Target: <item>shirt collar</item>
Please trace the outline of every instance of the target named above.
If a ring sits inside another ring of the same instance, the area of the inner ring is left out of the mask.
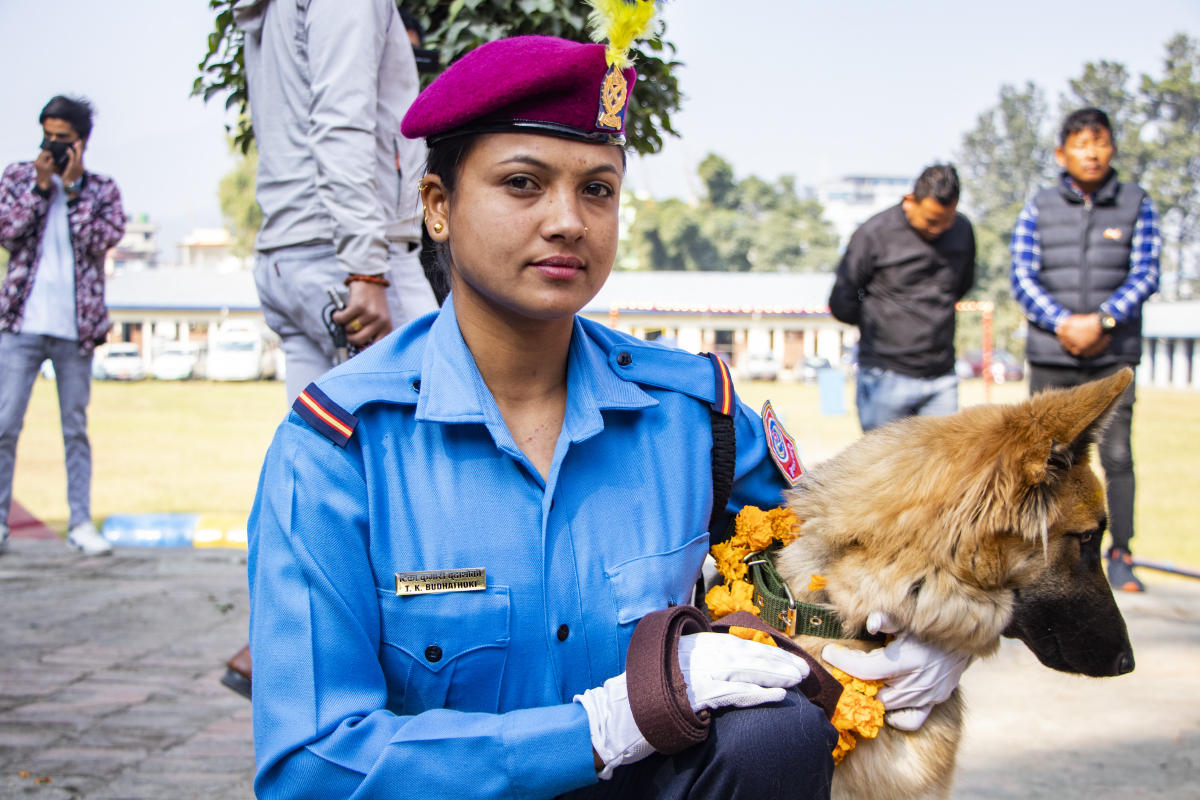
[[[420,391],[416,412],[417,420],[447,423],[481,423],[487,425],[501,448],[512,442],[494,399],[483,381],[473,357],[462,336],[456,319],[452,294],[446,300],[430,331],[421,366]],[[604,346],[587,335],[580,319],[575,317],[568,364],[568,395],[563,427],[572,442],[585,441],[604,429],[602,410],[634,410],[657,406],[658,402],[635,383],[626,381],[614,373]]]

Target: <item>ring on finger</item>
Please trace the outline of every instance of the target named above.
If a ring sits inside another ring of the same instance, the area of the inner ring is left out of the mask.
[[[355,333],[361,331],[363,327],[362,323],[358,319],[354,319],[347,323],[346,327],[350,332]]]

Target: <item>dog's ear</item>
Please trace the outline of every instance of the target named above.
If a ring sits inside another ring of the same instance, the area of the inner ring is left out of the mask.
[[[1098,441],[1110,421],[1122,395],[1133,379],[1133,370],[1125,368],[1111,376],[1070,389],[1043,391],[1029,401],[1030,411],[1050,443],[1046,466],[1048,470],[1068,470],[1086,455],[1090,446]]]
[[[1017,417],[1023,419],[1024,451],[1020,466],[1024,487],[1019,493],[1017,524],[1026,537],[1038,537],[1047,546],[1047,529],[1050,507],[1062,481],[1075,465],[1086,458],[1090,446],[1098,440],[1111,418],[1122,395],[1133,379],[1133,371],[1127,368],[1107,378],[1064,390],[1048,390],[1038,394],[1018,408]]]

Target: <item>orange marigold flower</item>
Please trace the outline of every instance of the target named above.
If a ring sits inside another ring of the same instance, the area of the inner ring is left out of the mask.
[[[729,634],[745,640],[753,641],[772,646],[778,646],[774,639],[765,632],[754,629],[738,626],[730,626],[729,630]]]
[[[829,671],[845,688],[839,700],[831,722],[839,732],[839,741],[832,754],[836,764],[856,746],[855,734],[868,738],[875,738],[884,722],[884,706],[874,697],[884,682],[880,680],[865,681],[853,677],[832,666],[826,666]]]
[[[727,582],[742,581],[746,576],[748,568],[744,561],[745,557],[751,553],[749,549],[739,545],[733,541],[714,545],[711,550],[712,555],[716,562],[717,569]]]
[[[737,581],[727,586],[716,586],[707,593],[705,599],[714,621],[737,611],[748,611],[758,616],[760,610],[753,604],[753,586],[743,581]]]
[[[828,580],[823,576],[816,574],[811,574],[808,590],[811,592],[817,592],[826,588],[828,584]]]
[[[746,506],[738,514],[736,520],[736,532],[735,541],[749,548],[750,552],[758,552],[766,549],[774,540],[774,529],[769,513],[753,506]]]

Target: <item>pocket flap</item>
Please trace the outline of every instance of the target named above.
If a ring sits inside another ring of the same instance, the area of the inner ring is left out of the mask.
[[[623,625],[635,622],[651,612],[664,609],[672,602],[681,605],[690,601],[691,593],[708,548],[709,534],[706,532],[672,551],[635,558],[605,572],[616,606],[618,623]]]
[[[433,672],[437,672],[462,654],[488,647],[507,647],[510,635],[510,601],[508,587],[494,586],[481,591],[447,593],[412,596],[396,596],[393,591],[377,589],[380,599],[381,621],[381,641],[404,652]]]

